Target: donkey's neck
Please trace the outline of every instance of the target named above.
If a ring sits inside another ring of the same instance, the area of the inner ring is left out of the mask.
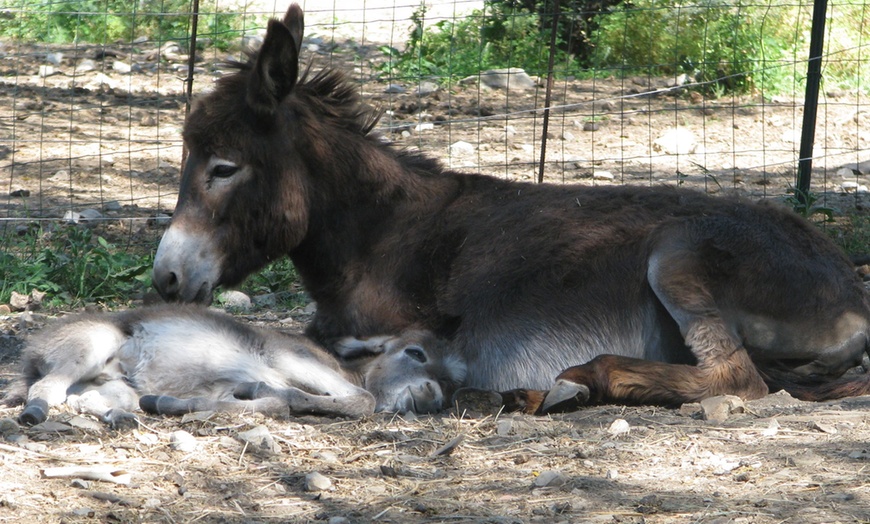
[[[454,198],[457,190],[456,175],[442,170],[438,163],[421,157],[398,153],[371,138],[359,136],[347,136],[332,141],[307,144],[308,196],[308,229],[305,239],[290,254],[313,298],[319,302],[339,295],[341,287],[363,270],[359,265],[368,259],[373,247],[387,235],[395,233],[396,225],[408,221],[410,216],[422,216],[434,214]]]

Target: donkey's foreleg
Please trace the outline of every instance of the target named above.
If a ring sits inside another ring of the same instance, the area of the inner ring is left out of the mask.
[[[260,399],[270,397],[281,398],[286,404],[292,414],[311,414],[357,418],[372,414],[375,407],[375,399],[372,394],[361,388],[353,388],[351,393],[340,395],[318,395],[309,393],[297,388],[274,388],[262,382],[240,384],[233,394],[238,398]]]
[[[757,375],[755,368],[745,351],[738,351],[717,366],[707,367],[663,363],[612,355],[602,355],[585,364],[567,369],[557,377],[554,387],[547,393],[538,407],[538,412],[542,413],[573,410],[588,404],[613,403],[658,405],[677,405],[688,402],[696,402],[712,396],[731,394],[747,399],[761,398],[768,392],[765,384],[754,379]],[[524,410],[529,411],[535,406],[529,405]]]

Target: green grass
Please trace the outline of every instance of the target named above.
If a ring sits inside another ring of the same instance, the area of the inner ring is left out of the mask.
[[[44,304],[49,307],[75,307],[89,303],[101,303],[114,304],[127,302],[133,298],[140,297],[151,287],[151,269],[154,254],[148,251],[138,252],[114,244],[85,227],[65,225],[50,230],[32,229],[21,235],[6,237],[0,251],[0,303],[8,303],[13,291],[25,295],[35,290],[45,293]]]

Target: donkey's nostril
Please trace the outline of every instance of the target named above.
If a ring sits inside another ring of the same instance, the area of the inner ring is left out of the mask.
[[[153,285],[164,300],[174,300],[178,295],[180,287],[180,281],[177,274],[173,271],[165,272],[165,273],[156,268],[155,268],[153,276]]]

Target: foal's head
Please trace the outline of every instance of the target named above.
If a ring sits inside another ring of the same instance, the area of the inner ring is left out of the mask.
[[[245,64],[235,64],[236,72],[219,80],[214,91],[198,100],[185,124],[184,139],[189,152],[181,180],[178,202],[171,225],[160,243],[154,263],[154,285],[165,299],[189,302],[210,302],[214,288],[221,284],[234,285],[261,266],[290,252],[305,238],[309,228],[312,191],[311,175],[322,178],[330,169],[324,160],[342,156],[339,146],[349,149],[347,135],[362,140],[375,122],[370,113],[361,109],[357,94],[340,73],[327,71],[310,78],[298,79],[300,49],[303,31],[303,12],[293,3],[282,20],[270,20],[262,48]]]

